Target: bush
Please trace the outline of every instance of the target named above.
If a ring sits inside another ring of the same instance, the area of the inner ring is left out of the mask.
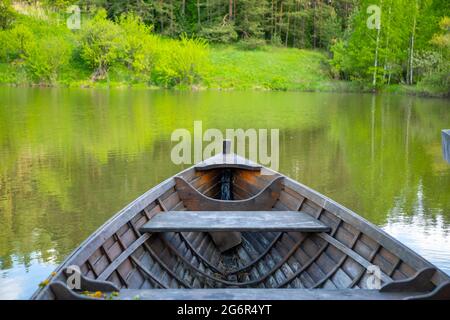
[[[138,75],[145,75],[149,76],[154,66],[157,54],[157,49],[159,41],[158,37],[152,34],[152,27],[146,26],[143,22],[141,18],[131,13],[125,14],[120,17],[118,22],[124,33],[124,42],[121,48],[121,59],[127,67]]]
[[[123,47],[123,34],[121,28],[116,24],[106,18],[106,11],[102,8],[92,20],[91,20],[83,27],[81,37],[81,56],[86,63],[94,70],[94,74],[92,76],[92,80],[96,80],[105,78],[110,67],[119,57],[121,50]]]
[[[238,42],[237,47],[242,50],[255,50],[262,49],[266,46],[266,42],[264,39],[256,38],[248,38]]]
[[[207,40],[212,43],[230,43],[236,41],[238,37],[238,35],[235,30],[233,23],[225,22],[227,23],[211,26],[213,27],[203,27],[199,34],[203,38]]]
[[[33,79],[41,83],[52,84],[56,82],[58,73],[63,66],[67,65],[70,60],[72,49],[69,43],[60,37],[54,36],[49,36],[35,42],[26,49],[25,55],[25,67]]]
[[[446,96],[450,96],[450,68],[445,69],[439,72],[435,72],[426,76],[418,83],[418,87],[430,87],[434,89],[434,91],[443,92]]]
[[[270,40],[270,45],[273,46],[278,47],[282,47],[284,46],[280,35],[276,34],[275,35],[274,34]]]
[[[189,38],[184,34],[179,41],[173,40],[167,40],[162,43],[157,66],[156,69],[156,82],[159,84],[170,87],[181,84],[186,85],[198,84],[205,75],[208,62],[209,50],[205,40],[198,38]]]
[[[17,59],[22,58],[28,47],[34,44],[35,40],[34,36],[31,30],[27,27],[21,24],[17,24],[13,29],[2,31],[0,31],[0,60],[8,62]]]
[[[288,88],[288,83],[286,79],[282,77],[276,76],[270,80],[270,82],[265,83],[264,87],[265,86],[268,89],[276,91],[286,91]]]
[[[15,12],[11,6],[10,1],[8,0],[1,0],[0,5],[0,29],[4,30],[10,28],[14,20],[16,15]]]

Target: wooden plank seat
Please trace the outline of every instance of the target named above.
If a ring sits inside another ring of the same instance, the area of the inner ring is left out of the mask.
[[[307,214],[299,211],[170,211],[160,214],[158,214],[140,228],[140,232],[180,232],[195,231],[202,232],[245,231],[279,231],[318,232],[328,232],[330,228]]]

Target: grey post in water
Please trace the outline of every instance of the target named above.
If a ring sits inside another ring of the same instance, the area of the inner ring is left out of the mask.
[[[442,130],[442,141],[443,155],[445,160],[449,163],[450,163],[450,129],[444,129],[446,130]]]

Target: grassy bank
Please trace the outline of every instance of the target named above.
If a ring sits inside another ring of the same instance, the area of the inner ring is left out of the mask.
[[[281,90],[320,90],[326,88],[330,79],[326,56],[319,52],[305,50],[271,47],[267,46],[256,50],[243,50],[235,46],[212,47],[211,54],[211,71],[206,79],[209,87],[214,88],[260,89]]]
[[[0,84],[20,86],[112,87],[138,87],[155,88],[235,90],[320,91],[355,92],[372,91],[359,83],[334,80],[328,55],[320,51],[270,46],[243,42],[227,45],[209,45],[203,40],[184,36],[179,39],[169,39],[153,33],[151,28],[134,15],[123,16],[114,22],[106,18],[106,13],[99,11],[96,16],[84,20],[81,30],[72,31],[67,28],[61,17],[51,13],[35,15],[29,12],[18,14],[10,29],[0,30]],[[378,89],[396,93],[432,96],[443,96],[447,93],[425,86],[405,86],[397,85]]]
[[[336,89],[350,86],[331,80],[328,59],[325,53],[317,51],[260,45],[248,49],[246,42],[232,45],[209,45],[200,40],[187,38],[180,40],[168,39],[152,33],[150,29],[133,16],[125,17],[119,21],[113,22],[100,15],[85,22],[81,30],[71,31],[56,16],[48,15],[43,20],[41,11],[40,17],[30,14],[20,14],[11,29],[0,31],[0,83],[21,86],[59,86],[80,87],[131,86],[188,89],[217,89],[299,90],[311,91]]]

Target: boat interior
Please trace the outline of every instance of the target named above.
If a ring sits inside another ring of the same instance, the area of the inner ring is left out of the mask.
[[[352,292],[359,288],[366,292],[386,292],[385,296],[368,295],[369,299],[391,296],[401,292],[401,297],[437,297],[448,289],[447,277],[413,252],[357,217],[347,213],[345,208],[337,206],[298,183],[274,172],[268,174],[258,166],[240,164],[235,166],[223,164],[191,168],[164,182],[144,195],[107,223],[68,258],[47,290],[41,290],[37,298],[76,298],[82,295],[67,291],[66,283],[69,276],[66,267],[74,264],[79,266],[86,289],[118,290],[123,297],[145,292],[153,292],[159,288],[175,294],[178,289],[201,289],[203,299],[208,292],[216,292],[216,299],[223,292],[216,289],[238,290],[245,289],[271,289],[265,292],[280,292],[272,289],[320,289],[314,291],[327,293],[337,290]],[[220,228],[221,217],[234,217],[229,227]],[[202,226],[202,212],[212,219]],[[371,290],[378,283],[384,290]],[[285,219],[292,219],[292,224],[283,225]],[[399,290],[395,285],[403,286],[408,289]],[[263,222],[256,219],[264,214]],[[157,290],[160,298],[163,290]],[[185,220],[180,212],[187,215]]]

